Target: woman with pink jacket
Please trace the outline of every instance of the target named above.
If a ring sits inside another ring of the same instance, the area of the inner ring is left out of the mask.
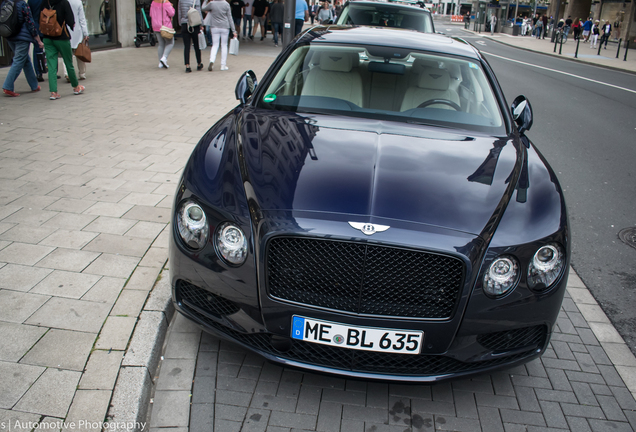
[[[152,23],[152,28],[156,35],[158,42],[158,46],[159,68],[169,68],[167,61],[169,55],[174,46],[174,37],[168,39],[161,37],[161,28],[163,25],[172,29],[172,18],[175,14],[175,9],[169,0],[153,0],[150,9],[150,15]]]

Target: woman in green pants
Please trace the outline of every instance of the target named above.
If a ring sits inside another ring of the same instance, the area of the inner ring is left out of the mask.
[[[72,52],[69,33],[66,27],[68,25],[72,30],[75,25],[74,15],[71,7],[67,0],[50,0],[46,3],[43,3],[43,8],[55,9],[57,20],[62,28],[62,33],[58,36],[43,35],[43,39],[49,72],[49,87],[51,100],[59,99],[61,96],[57,91],[57,84],[58,54],[61,54],[63,60],[68,72],[68,76],[73,87],[73,92],[76,96],[84,92],[85,87],[79,84],[73,64],[72,59]]]

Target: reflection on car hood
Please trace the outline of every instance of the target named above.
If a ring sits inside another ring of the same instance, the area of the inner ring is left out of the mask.
[[[297,210],[357,215],[354,220],[364,222],[377,217],[417,222],[477,234],[481,233],[501,201],[516,162],[516,149],[508,142],[492,137],[464,136],[446,132],[442,129],[349,118],[345,120],[326,116],[307,117],[258,110],[244,113],[240,126],[243,148],[241,165],[262,210]]]

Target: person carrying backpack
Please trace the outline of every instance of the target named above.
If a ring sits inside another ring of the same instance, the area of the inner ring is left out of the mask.
[[[29,54],[30,44],[35,42],[41,47],[43,46],[35,27],[29,6],[22,0],[4,0],[0,8],[6,11],[5,7],[13,6],[13,16],[2,15],[9,19],[1,24],[7,25],[6,30],[11,32],[11,36],[7,36],[7,41],[14,54],[12,65],[2,87],[5,95],[12,97],[20,96],[19,93],[14,92],[14,84],[21,72],[24,71],[25,77],[33,93],[40,90],[34,69]],[[14,4],[4,4],[10,2]]]
[[[43,40],[47,62],[49,87],[50,95],[49,99],[54,100],[58,99],[62,96],[57,92],[58,53],[62,56],[71,83],[73,87],[73,94],[78,95],[84,92],[85,87],[79,84],[78,80],[72,60],[73,55],[70,40],[70,34],[67,28],[75,29],[75,20],[72,8],[67,0],[45,0],[42,5],[42,10],[40,18],[40,31],[43,35]],[[45,16],[52,16],[48,23],[44,21]],[[59,26],[55,26],[56,22]]]

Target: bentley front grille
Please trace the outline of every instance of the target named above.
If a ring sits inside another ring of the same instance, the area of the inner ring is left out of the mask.
[[[447,319],[452,316],[460,296],[464,278],[464,264],[460,259],[444,255],[361,243],[290,237],[278,237],[269,241],[266,254],[266,278],[269,295],[275,298],[300,304],[365,315],[438,319]]]

